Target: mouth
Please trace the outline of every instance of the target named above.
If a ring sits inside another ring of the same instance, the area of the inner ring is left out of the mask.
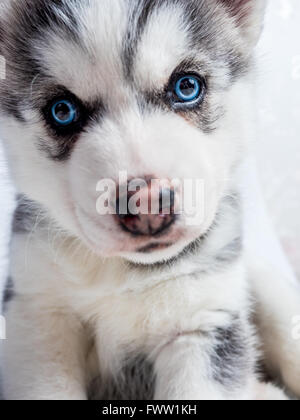
[[[170,242],[171,243],[151,243],[143,247],[139,248],[138,248],[136,252],[142,254],[150,254],[157,251],[164,250],[173,246],[175,244]]]

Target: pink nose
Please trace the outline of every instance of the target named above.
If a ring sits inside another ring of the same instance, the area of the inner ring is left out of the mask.
[[[118,219],[123,229],[129,233],[136,236],[154,236],[166,233],[167,231],[175,221],[174,207],[175,203],[175,191],[168,186],[164,187],[157,185],[148,184],[148,185],[137,192],[127,192],[127,194],[118,198],[117,205],[117,213]]]

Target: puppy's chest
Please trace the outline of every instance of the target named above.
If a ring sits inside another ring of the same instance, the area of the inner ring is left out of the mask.
[[[97,336],[100,336],[107,343],[113,340],[116,342],[111,344],[112,348],[118,342],[124,345],[135,342],[136,345],[146,347],[155,345],[159,339],[158,335],[162,336],[175,334],[179,331],[191,328],[195,322],[193,318],[200,318],[200,314],[205,308],[201,298],[196,292],[195,286],[184,287],[185,282],[179,282],[175,280],[173,285],[171,281],[143,291],[138,291],[130,290],[119,294],[101,295],[101,291],[87,299],[84,305],[80,308],[82,317],[92,324]]]
[[[128,348],[130,352],[132,347],[137,348],[141,351],[152,352],[159,346],[164,344],[180,334],[198,331],[207,331],[217,325],[222,325],[226,320],[227,314],[233,310],[235,305],[233,293],[223,295],[219,293],[222,281],[226,282],[226,276],[221,279],[217,277],[194,278],[193,276],[185,276],[181,278],[175,278],[160,282],[151,287],[148,283],[146,288],[135,288],[122,291],[115,290],[114,293],[105,293],[105,288],[98,288],[84,291],[86,298],[81,297],[85,295],[79,292],[73,302],[79,311],[81,316],[92,328],[94,336],[99,337],[99,341],[105,343],[105,348],[109,348],[113,354],[117,354],[120,348]],[[228,276],[227,287],[234,291],[233,277]],[[237,301],[241,301],[241,292],[236,289]]]

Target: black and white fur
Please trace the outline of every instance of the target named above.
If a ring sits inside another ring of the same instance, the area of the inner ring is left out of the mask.
[[[300,359],[299,343],[287,356],[289,316],[279,298],[282,287],[289,298],[290,312],[300,307],[300,299],[266,270],[261,282],[250,283],[243,243],[243,216],[244,197],[240,190],[240,177],[249,144],[253,138],[253,50],[261,32],[265,1],[258,0],[4,0],[0,23],[0,50],[7,62],[6,79],[0,82],[0,126],[12,173],[20,195],[11,248],[10,291],[6,296],[7,339],[3,345],[2,359],[4,396],[8,399],[137,399],[286,399],[280,390],[259,383],[257,364],[260,353],[255,331],[251,323],[253,304],[251,296],[258,297],[258,323],[264,332],[265,352],[272,371],[281,374],[290,389],[300,395],[299,379]],[[133,178],[154,175],[159,178],[201,179],[205,181],[205,218],[200,227],[188,227],[183,217],[176,222],[163,249],[155,249],[162,239],[136,238],[121,230],[114,217],[96,215],[97,183],[102,178],[118,179],[118,172],[124,170]],[[207,94],[201,107],[187,112],[175,112],[164,99],[165,87],[175,71],[199,72],[207,81]],[[50,100],[67,92],[79,100],[86,112],[76,133],[57,134],[50,125],[44,112]],[[270,304],[262,299],[271,284],[276,298]],[[253,269],[257,257],[249,263]]]

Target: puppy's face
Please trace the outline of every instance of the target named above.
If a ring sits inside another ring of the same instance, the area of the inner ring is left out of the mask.
[[[263,0],[87,0],[5,0],[1,16],[0,49],[6,60],[6,78],[0,81],[2,136],[6,144],[14,177],[20,192],[43,205],[61,226],[85,242],[93,251],[104,256],[122,256],[140,262],[152,262],[172,257],[207,231],[215,219],[221,198],[231,192],[231,174],[239,159],[244,140],[248,90],[246,75],[250,66],[252,51],[260,31]],[[108,205],[120,199],[120,191],[127,190],[127,181],[138,178],[144,180],[144,196],[152,197],[155,188],[150,186],[150,179],[164,180],[156,190],[172,192],[171,216],[160,211],[155,215],[110,214],[99,215],[96,204],[100,194],[96,187],[102,179],[115,181],[116,192],[107,198]],[[191,227],[183,210],[174,216],[174,208],[182,198],[183,191],[172,184],[172,180],[203,180],[203,196],[200,204],[204,211],[200,223]],[[120,172],[126,171],[129,180],[120,180]]]

